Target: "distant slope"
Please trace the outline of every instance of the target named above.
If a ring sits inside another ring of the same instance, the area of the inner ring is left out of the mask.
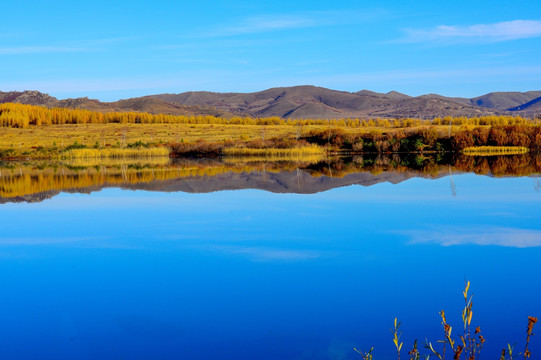
[[[191,105],[196,104],[203,104],[236,113],[246,113],[251,116],[262,117],[276,116],[286,118],[336,118],[359,117],[422,117],[431,118],[439,116],[465,116],[494,115],[496,111],[471,105],[468,99],[452,99],[441,96],[435,97],[412,97],[396,92],[390,92],[386,94],[364,90],[354,93],[338,91],[312,86],[297,86],[285,88],[274,88],[254,93],[224,93],[195,92],[176,94],[162,94],[152,96],[171,103]]]
[[[176,104],[166,102],[157,98],[147,97],[134,98],[112,102],[100,102],[99,100],[86,98],[80,98],[59,100],[54,97],[35,91],[26,91],[22,92],[0,92],[0,103],[10,102],[34,105],[40,105],[50,107],[81,109],[104,112],[127,112],[132,111],[156,114],[187,115],[185,116],[200,115],[209,115],[223,117],[230,117],[234,115],[228,112],[209,106]]]
[[[478,97],[470,99],[472,105],[493,109],[502,110],[510,110],[518,107],[523,104],[530,102],[536,98],[541,97],[541,91],[530,91],[528,92],[495,92],[491,93]]]
[[[541,96],[539,97],[534,99],[524,104],[518,106],[514,108],[508,109],[511,111],[535,112],[540,112],[541,114]]]
[[[283,117],[293,117],[293,115],[308,115],[323,119],[326,115],[344,117],[351,113],[367,107],[367,99],[351,93],[332,90],[311,86],[298,86],[286,88],[275,88],[253,93],[226,93],[192,92],[177,94],[163,94],[151,96],[167,102],[186,105],[207,105],[235,113],[239,113],[262,117],[278,116]]]
[[[76,108],[105,112],[112,111],[132,111],[178,115],[210,115],[224,117],[240,116],[263,117],[278,117],[296,119],[310,118],[317,119],[385,117],[389,118],[402,117],[429,118],[445,116],[466,116],[509,115],[539,116],[541,112],[541,91],[517,92],[496,92],[473,98],[447,97],[436,94],[430,94],[414,97],[394,91],[381,93],[365,90],[353,93],[312,86],[295,86],[274,88],[252,93],[218,93],[201,91],[176,94],[158,94],[104,103],[94,99],[83,98],[59,100],[51,96],[35,91],[13,92],[0,92],[0,102],[14,102],[51,107]]]

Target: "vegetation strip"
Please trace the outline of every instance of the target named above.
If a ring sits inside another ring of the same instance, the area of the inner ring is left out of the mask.
[[[478,156],[504,155],[517,154],[523,154],[528,152],[529,150],[528,148],[520,146],[476,146],[474,147],[468,147],[463,149],[462,152],[467,155]]]
[[[310,145],[306,146],[289,148],[256,148],[234,147],[227,148],[222,151],[223,155],[236,156],[263,156],[280,158],[281,157],[291,156],[314,155],[325,155],[325,149],[319,146],[315,145]]]
[[[165,147],[155,147],[153,148],[123,148],[117,149],[113,148],[109,149],[71,149],[63,153],[62,154],[62,158],[69,159],[80,158],[91,159],[114,158],[135,158],[158,157],[168,157],[170,153],[170,149]]]
[[[144,112],[102,112],[79,109],[59,108],[50,108],[39,106],[14,103],[0,103],[0,127],[8,127],[25,128],[32,126],[71,124],[106,124],[110,123],[133,124],[212,124],[243,125],[326,125],[356,127],[386,127],[405,128],[423,125],[426,121],[413,118],[369,118],[365,119],[357,118],[335,119],[285,119],[278,117],[257,118],[253,117],[219,117],[208,115],[184,115],[152,114]],[[434,118],[432,122],[436,125],[472,125],[477,126],[500,125],[513,125],[527,123],[527,119],[517,116],[490,115],[470,118],[464,116],[454,117],[447,116]]]

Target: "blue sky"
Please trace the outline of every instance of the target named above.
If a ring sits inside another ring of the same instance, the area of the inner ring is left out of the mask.
[[[536,1],[460,1],[446,2],[424,1],[338,1],[204,1],[198,2],[176,1],[135,2],[121,0],[113,2],[99,0],[92,2],[62,1],[47,2],[30,0],[23,2],[6,2],[2,4],[3,19],[0,23],[0,91],[35,89],[61,98],[83,96],[109,100],[165,92],[181,92],[193,90],[248,92],[261,90],[271,87],[309,84],[347,91],[367,89],[383,92],[395,90],[414,95],[434,92],[450,96],[475,96],[494,91],[516,91],[541,90],[541,3]]]

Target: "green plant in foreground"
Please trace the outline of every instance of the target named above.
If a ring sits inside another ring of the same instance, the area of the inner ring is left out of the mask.
[[[436,358],[440,360],[445,360],[448,353],[448,348],[451,351],[453,360],[478,360],[485,341],[485,339],[481,333],[481,328],[477,327],[472,331],[473,306],[472,295],[469,294],[470,282],[467,280],[463,294],[465,304],[462,312],[463,332],[457,339],[453,337],[452,332],[453,328],[447,321],[444,310],[440,311],[441,322],[444,332],[444,339],[437,341],[436,346],[426,339],[425,347],[429,354],[421,354],[417,346],[417,340],[415,340],[413,347],[408,353],[410,360],[415,360]],[[500,360],[513,360],[522,357],[525,359],[531,359],[531,352],[529,348],[531,337],[534,335],[533,328],[538,319],[529,315],[528,319],[527,334],[525,348],[523,353],[516,353],[515,346],[508,343],[506,348],[502,349]],[[394,328],[391,330],[393,334],[393,342],[396,348],[397,354],[397,360],[400,360],[400,354],[403,343],[400,339],[402,333],[399,329],[401,324],[395,317],[394,322]],[[354,350],[362,356],[363,360],[373,360],[373,346],[367,353],[363,352],[354,348]]]

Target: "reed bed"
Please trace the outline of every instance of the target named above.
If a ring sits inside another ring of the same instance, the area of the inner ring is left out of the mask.
[[[67,159],[111,159],[142,158],[165,157],[169,157],[170,151],[168,147],[156,147],[152,148],[120,148],[98,149],[72,149],[67,151],[62,154],[62,158]]]
[[[474,156],[481,156],[504,155],[510,155],[525,154],[530,150],[526,147],[520,146],[475,146],[473,147],[468,147],[463,149],[462,152],[467,155]]]
[[[99,158],[77,157],[62,160],[62,164],[69,167],[75,167],[84,168],[100,166],[101,167],[105,166],[110,167],[126,165],[132,167],[147,167],[166,166],[170,164],[172,160],[171,158],[163,156],[155,156],[153,157],[137,157],[133,158],[117,157]]]
[[[258,157],[270,160],[274,159],[278,160],[299,159],[309,156],[317,156],[324,158],[326,154],[325,148],[315,145],[309,145],[307,146],[288,148],[256,148],[234,147],[223,149],[222,154],[226,156],[245,157]]]

